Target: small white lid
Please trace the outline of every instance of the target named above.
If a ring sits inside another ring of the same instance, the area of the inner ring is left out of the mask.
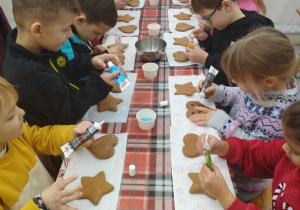
[[[160,104],[161,107],[168,106],[168,101],[167,100],[165,101],[161,101]]]
[[[130,165],[129,168],[129,175],[131,176],[135,176],[136,174],[135,165]]]
[[[94,122],[95,129],[96,127],[99,131],[101,129],[102,125],[105,121],[103,120],[102,122],[98,123],[99,122]]]
[[[199,95],[202,99],[203,98],[205,97],[205,94],[202,92],[200,92]]]
[[[109,68],[110,68],[114,65],[111,61],[107,61],[109,62],[107,63]]]

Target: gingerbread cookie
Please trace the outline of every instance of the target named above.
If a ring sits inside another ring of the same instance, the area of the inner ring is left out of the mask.
[[[105,180],[105,173],[102,171],[101,171],[94,177],[88,177],[86,176],[81,178],[81,183],[83,187],[82,190],[83,196],[79,199],[88,199],[95,205],[97,205],[102,197],[104,195],[112,191],[114,188],[110,183]]]
[[[180,22],[182,23],[177,23],[176,26],[175,30],[177,31],[184,32],[195,28],[195,26],[190,25],[186,23],[184,23]]]
[[[114,85],[112,90],[111,91],[111,92],[116,93],[121,93],[122,92],[119,86],[118,85]]]
[[[180,14],[174,15],[173,16],[175,17],[179,20],[190,20],[190,19],[192,15],[191,14],[187,14],[183,12],[178,13]]]
[[[188,0],[178,0],[180,1],[180,3],[186,4],[190,1]]]
[[[120,45],[124,48],[123,49],[127,48],[129,44],[125,43],[123,43]],[[108,49],[119,45],[114,44],[112,45],[108,45],[107,47]],[[124,53],[124,50],[123,51]]]
[[[117,28],[124,33],[133,33],[137,28],[137,26],[135,25],[128,25],[126,26],[122,26]]]
[[[186,106],[188,110],[186,113],[186,115],[188,118],[193,115],[195,115],[201,113],[201,111],[195,110],[194,107],[198,107],[198,106],[207,108],[211,110],[212,110],[212,109],[208,107],[197,101],[190,101],[186,103]]]
[[[188,46],[189,42],[189,41],[188,37],[184,36],[186,37],[176,38],[174,38],[174,41],[176,41],[172,44],[176,45],[180,45],[186,47]]]
[[[139,5],[139,0],[129,0],[131,1],[127,2],[127,5],[133,7],[138,7]]]
[[[199,173],[188,173],[189,178],[193,181],[192,185],[189,190],[190,193],[193,194],[204,194],[209,197],[215,200],[215,198],[213,197],[204,190],[201,185],[199,181],[198,174]]]
[[[98,112],[109,111],[118,111],[118,109],[117,105],[123,101],[123,99],[115,98],[114,98],[110,93],[105,99],[99,102],[98,103]]]
[[[191,134],[186,134],[183,139],[184,145],[182,149],[183,154],[187,157],[192,158],[200,156],[200,154],[197,150],[196,143],[197,145],[198,138],[199,136],[195,134],[189,133]]]
[[[117,22],[124,22],[128,23],[129,22],[133,19],[135,19],[135,17],[131,16],[128,14],[124,15],[122,15],[118,16]]]
[[[196,92],[196,88],[193,86],[192,82],[187,82],[189,83],[181,84],[175,84],[175,88],[178,90],[175,92],[175,95],[187,95],[189,96],[194,95],[192,94]]]
[[[189,60],[189,59],[185,54],[183,51],[178,51],[174,53],[173,54],[174,60],[178,62],[185,62]]]
[[[125,55],[123,54],[119,54],[117,55],[122,65],[124,65],[125,61]]]
[[[118,142],[118,137],[115,135],[105,135],[93,141],[92,142],[90,146],[86,148],[94,155],[94,156],[100,159],[107,159],[113,156],[115,152],[114,146],[116,146]]]

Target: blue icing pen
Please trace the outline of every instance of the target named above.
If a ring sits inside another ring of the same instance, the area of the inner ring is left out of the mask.
[[[115,65],[110,61],[109,60],[108,64],[110,72],[113,73],[115,71],[119,71],[119,75],[116,77],[114,79],[119,87],[120,87],[121,91],[124,91],[130,84],[129,80],[128,80],[118,67]]]

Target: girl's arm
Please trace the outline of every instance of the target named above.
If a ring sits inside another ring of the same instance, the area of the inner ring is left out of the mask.
[[[237,96],[240,91],[240,88],[238,87],[228,87],[221,85],[220,86],[213,84],[216,86],[216,90],[214,94],[207,99],[210,101],[215,102],[219,104],[220,106],[224,107],[231,106],[235,103],[236,99]]]

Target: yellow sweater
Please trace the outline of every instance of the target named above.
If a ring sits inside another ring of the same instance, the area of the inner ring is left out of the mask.
[[[0,158],[0,210],[7,209],[26,209],[31,210],[38,209],[36,205],[32,202],[32,197],[40,193],[47,187],[53,183],[52,179],[37,157],[35,151],[43,154],[52,155],[58,155],[62,154],[60,147],[73,138],[73,130],[75,126],[48,126],[41,128],[35,126],[31,127],[25,124],[23,124],[24,131],[22,135],[17,138],[7,142],[8,151],[4,156]]]

